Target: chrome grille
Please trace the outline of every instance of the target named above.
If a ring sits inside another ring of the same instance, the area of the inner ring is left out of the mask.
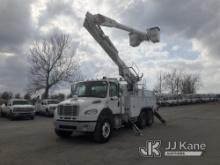
[[[78,106],[74,105],[59,105],[58,108],[58,114],[61,116],[77,116]]]
[[[20,113],[25,112],[33,112],[35,110],[32,108],[14,108],[13,111],[16,112],[22,112]]]

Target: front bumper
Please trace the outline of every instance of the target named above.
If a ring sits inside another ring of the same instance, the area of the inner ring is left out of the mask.
[[[62,130],[67,130],[82,132],[93,132],[95,131],[96,121],[80,121],[64,120],[55,120],[54,125],[55,123],[55,129]]]
[[[21,112],[23,113],[17,112],[12,112],[11,111],[10,116],[15,117],[31,117],[35,115],[35,113],[33,112]]]

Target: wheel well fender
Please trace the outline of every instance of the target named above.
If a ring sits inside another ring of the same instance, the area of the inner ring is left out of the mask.
[[[152,111],[153,113],[153,108],[149,107],[145,107],[141,109],[140,113],[143,112]]]
[[[102,116],[106,116],[107,117],[108,116],[112,117],[113,115],[113,114],[111,110],[112,109],[106,108],[105,108],[99,113],[99,117]]]
[[[113,123],[113,114],[111,110],[112,109],[106,108],[104,108],[99,114],[98,118],[97,122],[98,121],[102,118],[110,118],[112,121]]]

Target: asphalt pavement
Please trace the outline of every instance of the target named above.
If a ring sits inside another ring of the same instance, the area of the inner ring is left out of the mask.
[[[125,165],[148,164],[155,165],[160,164],[164,165],[177,164],[187,165],[191,164],[208,165],[220,165],[220,146],[219,142],[220,138],[220,102],[212,103],[161,108],[160,113],[167,121],[167,125],[162,125],[156,118],[154,125],[146,128],[142,130],[143,136],[136,136],[132,129],[124,128],[115,131],[110,141],[104,144],[96,144],[89,135],[84,136],[84,135],[77,134],[68,139],[61,139],[54,134],[53,119],[41,116],[37,116],[34,120],[19,120],[11,121],[5,118],[0,117],[0,165],[81,165],[92,164],[90,165],[113,164],[111,165],[120,164]],[[201,157],[185,156],[172,156],[168,157],[164,155],[163,151],[169,142],[181,142],[179,141],[194,144],[205,144],[206,148]],[[160,140],[161,144],[160,149],[161,157],[144,157],[139,151],[139,147],[146,147],[146,140]]]

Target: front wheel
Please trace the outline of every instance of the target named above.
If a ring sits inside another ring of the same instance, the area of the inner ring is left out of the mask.
[[[154,120],[154,114],[152,110],[147,110],[146,113],[146,120],[147,118],[146,123],[147,126],[151,126],[153,124]]]
[[[5,113],[4,114],[1,110],[1,116],[4,117],[6,116]]]
[[[8,116],[9,119],[13,121],[14,119],[15,121],[15,118],[12,113],[9,113]]]
[[[66,131],[55,129],[55,131],[56,135],[60,137],[61,138],[67,138],[71,136],[72,135],[72,131]]]
[[[110,138],[112,133],[112,124],[111,119],[107,118],[102,118],[97,122],[95,131],[93,135],[95,141],[97,142],[104,143],[108,141],[109,141]]]
[[[50,115],[49,111],[47,110],[46,109],[45,116],[47,117],[51,116]]]
[[[34,115],[29,118],[32,120],[34,120],[35,116]]]

